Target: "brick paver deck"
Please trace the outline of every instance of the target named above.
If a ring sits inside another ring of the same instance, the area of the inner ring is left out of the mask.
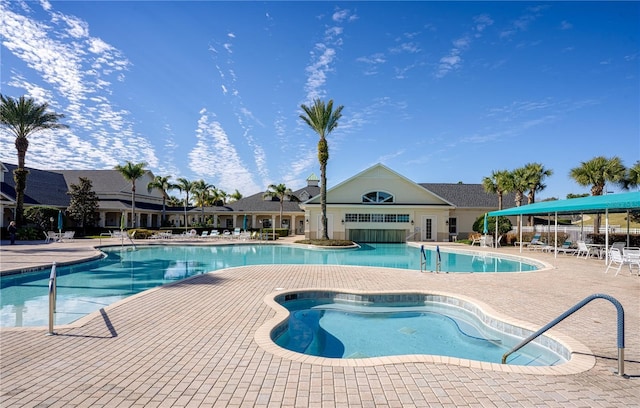
[[[228,269],[141,293],[68,326],[56,328],[57,336],[45,336],[46,329],[0,329],[1,350],[0,407],[34,406],[43,407],[189,406],[250,407],[406,407],[411,406],[470,407],[607,407],[640,406],[640,279],[624,268],[618,276],[604,273],[604,261],[528,252],[524,254],[549,263],[554,267],[532,273],[440,274],[381,268],[298,265],[252,266]],[[626,311],[625,379],[614,374],[617,366],[616,315],[612,304],[597,299],[553,329],[586,345],[595,355],[595,367],[577,374],[555,375],[513,373],[441,363],[400,362],[370,366],[333,367],[283,358],[264,350],[254,339],[257,330],[276,313],[264,301],[264,297],[280,288],[330,288],[366,291],[397,290],[439,291],[467,296],[489,305],[498,312],[542,326],[590,294],[603,292],[620,300]],[[2,246],[0,251],[2,270],[20,264],[31,266],[28,262],[44,250],[52,251],[58,259],[65,260],[93,255],[86,241],[65,244]],[[497,252],[516,254],[515,248],[501,248]]]

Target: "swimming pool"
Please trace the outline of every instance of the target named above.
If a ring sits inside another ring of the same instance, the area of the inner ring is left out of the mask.
[[[281,347],[298,353],[326,358],[351,359],[406,355],[429,355],[446,356],[500,364],[502,356],[531,332],[488,316],[474,303],[451,296],[418,293],[360,294],[309,290],[302,292],[291,292],[276,296],[274,300],[289,311],[289,317],[271,329],[271,339]],[[570,350],[551,338],[543,336],[508,357],[507,364],[527,366],[551,366],[565,363],[570,357]]]
[[[322,264],[370,266],[420,270],[420,248],[402,244],[367,244],[358,249],[320,250],[303,248],[299,246],[252,244],[194,246],[156,245],[140,247],[136,250],[122,246],[102,248],[106,256],[102,259],[57,268],[58,277],[57,304],[55,324],[66,324],[124,298],[151,288],[203,273],[236,266],[270,264]],[[0,277],[0,327],[46,326],[48,317],[48,289],[49,270]],[[535,270],[538,266],[515,259],[509,259],[477,254],[463,254],[443,251],[441,271],[460,272],[514,272]],[[427,270],[435,270],[435,252],[426,250]]]

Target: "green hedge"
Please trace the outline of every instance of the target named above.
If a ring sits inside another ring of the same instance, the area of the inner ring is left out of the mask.
[[[275,232],[280,237],[285,237],[289,236],[289,229],[287,228],[264,228],[262,231],[265,233],[273,233]]]

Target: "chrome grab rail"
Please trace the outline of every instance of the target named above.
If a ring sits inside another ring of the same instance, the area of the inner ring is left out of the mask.
[[[580,302],[546,325],[542,328],[525,339],[502,356],[502,364],[506,364],[506,360],[509,355],[520,349],[578,310],[593,300],[600,298],[610,301],[617,308],[617,335],[618,357],[618,376],[624,376],[624,310],[619,301],[609,295],[603,294],[594,294],[589,296]]]
[[[421,245],[420,250],[420,258],[421,256],[420,265],[420,271],[423,272],[426,270],[426,252],[424,248],[424,245]],[[441,269],[441,256],[439,246],[436,246],[436,268],[435,273],[439,273]]]
[[[52,265],[49,282],[48,297],[49,295],[49,306],[48,327],[48,331],[47,335],[55,335],[54,328],[54,314],[56,310],[57,286],[56,277],[57,279],[56,268],[56,262],[54,261]]]

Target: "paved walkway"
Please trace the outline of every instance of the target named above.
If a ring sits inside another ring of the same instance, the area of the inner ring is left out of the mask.
[[[619,275],[604,274],[604,262],[530,252],[526,255],[548,263],[553,267],[532,273],[491,274],[438,274],[380,268],[298,265],[252,266],[223,270],[139,294],[104,309],[68,327],[56,328],[57,336],[45,336],[46,329],[0,329],[1,350],[0,407],[200,406],[239,407],[406,407],[410,406],[471,407],[607,407],[640,406],[640,278],[623,269]],[[417,362],[403,362],[364,366],[333,366],[283,358],[262,348],[254,338],[263,324],[276,315],[263,298],[282,288],[333,288],[366,291],[389,290],[438,291],[470,297],[500,312],[540,327],[592,293],[607,293],[622,302],[626,313],[625,371],[628,379],[613,374],[617,367],[616,318],[614,306],[603,300],[594,301],[553,329],[560,335],[569,336],[587,346],[595,357],[595,365],[586,371],[565,375],[526,374],[497,371],[483,366]],[[78,240],[70,243],[8,246],[3,240],[0,250],[1,270],[13,269],[17,266],[35,267],[40,260],[63,262],[93,255],[92,241]],[[500,248],[498,252],[516,254],[515,248]]]

